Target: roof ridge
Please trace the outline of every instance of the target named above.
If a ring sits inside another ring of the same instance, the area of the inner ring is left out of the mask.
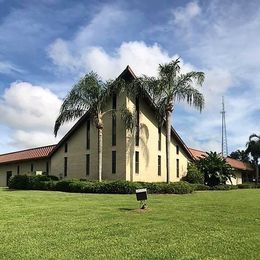
[[[24,152],[28,151],[33,150],[44,148],[51,147],[51,146],[55,146],[58,144],[51,144],[53,145],[48,145],[37,147],[32,148],[28,148],[23,150],[16,151],[2,154],[0,154],[0,157],[3,156],[17,153]]]

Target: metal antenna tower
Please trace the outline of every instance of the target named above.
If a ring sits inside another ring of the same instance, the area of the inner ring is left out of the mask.
[[[222,96],[222,112],[221,110],[222,118],[222,148],[221,153],[223,157],[227,157],[228,155],[228,148],[227,139],[226,126],[225,113],[226,113],[225,111],[224,96]]]

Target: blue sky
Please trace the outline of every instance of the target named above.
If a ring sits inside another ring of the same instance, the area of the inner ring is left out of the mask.
[[[259,115],[260,111],[260,50],[260,6],[258,1],[227,1],[223,0],[201,1],[101,1],[23,0],[0,0],[0,153],[31,147],[56,143],[69,128],[71,124],[64,127],[56,140],[53,135],[53,125],[63,98],[72,85],[84,74],[94,69],[105,80],[118,76],[126,66],[130,65],[136,74],[156,75],[158,64],[167,62],[181,56],[183,71],[196,70],[205,71],[206,80],[202,90],[206,100],[206,106],[201,114],[184,104],[176,104],[173,121],[174,126],[188,146],[200,149],[221,151],[221,96],[225,96],[227,114],[226,115],[229,151],[243,149],[250,133],[259,133],[260,125]]]

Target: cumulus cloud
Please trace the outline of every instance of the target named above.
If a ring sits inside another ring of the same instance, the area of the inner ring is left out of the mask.
[[[37,128],[41,128],[45,130],[50,127],[50,123],[54,124],[53,123],[58,113],[61,102],[54,93],[47,89],[45,89],[39,86],[34,86],[27,82],[16,82],[12,83],[10,87],[6,89],[0,102],[0,106],[1,122],[5,123],[12,127],[21,129],[25,130]]]
[[[49,50],[49,54],[54,63],[58,65],[60,69],[78,72],[82,73],[92,70],[96,72],[105,79],[114,78],[128,65],[132,68],[137,75],[145,74],[148,75],[157,75],[158,64],[168,62],[177,57],[177,55],[171,56],[156,43],[150,46],[147,45],[143,42],[123,42],[119,48],[117,48],[113,54],[109,54],[102,47],[90,47],[84,50],[79,50],[75,54],[75,50],[69,50],[66,42],[59,39],[53,43]],[[63,49],[59,47],[63,45]],[[60,56],[64,58],[59,59]],[[72,55],[73,51],[74,55]]]
[[[56,140],[53,135],[53,129],[54,123],[59,111],[62,101],[53,93],[48,89],[39,86],[35,86],[28,82],[14,82],[5,91],[0,99],[0,125],[3,125],[9,129],[9,138],[4,140],[13,147],[20,148],[25,148],[49,144],[56,143],[60,138],[68,129],[71,125],[63,127],[59,137]]]

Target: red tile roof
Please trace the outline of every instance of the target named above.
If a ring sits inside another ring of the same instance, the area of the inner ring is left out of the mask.
[[[191,148],[189,148],[189,149],[191,153],[195,159],[199,159],[204,157],[204,155],[207,156],[206,152],[204,151],[199,150]]]
[[[226,159],[227,163],[233,167],[233,168],[241,170],[252,170],[252,166],[251,168],[250,165],[247,163],[245,163],[241,161],[227,157]]]
[[[3,154],[0,155],[0,164],[13,162],[26,160],[35,159],[45,158],[49,156],[52,151],[55,147],[57,145],[50,145],[48,146],[47,146],[35,148],[25,150]]]
[[[233,159],[228,157],[226,158],[225,158],[227,163],[233,168],[240,170],[252,170],[252,167],[247,163],[245,163],[239,160]],[[199,150],[191,148],[189,148],[190,151],[195,159],[199,159],[204,157],[204,155],[207,156],[206,152],[204,151]]]

